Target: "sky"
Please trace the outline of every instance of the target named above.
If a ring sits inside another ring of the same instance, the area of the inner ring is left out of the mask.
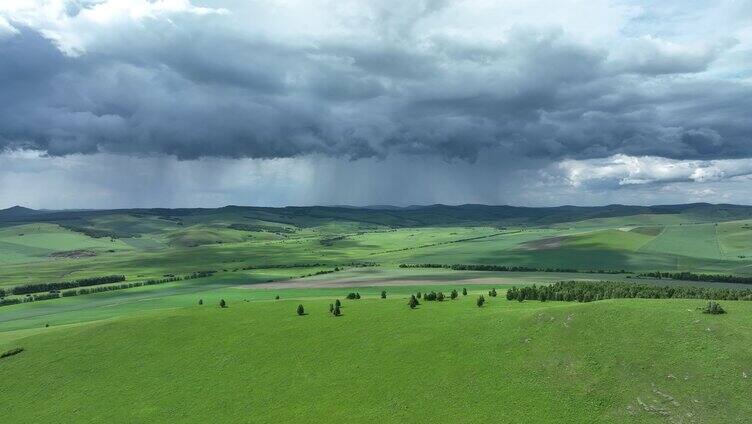
[[[265,206],[316,205],[508,204],[528,206],[679,203],[698,202],[751,204],[752,195],[752,0],[665,0],[657,1],[569,0],[369,0],[7,0],[0,2],[0,208],[20,205],[39,208],[210,207],[232,204]]]

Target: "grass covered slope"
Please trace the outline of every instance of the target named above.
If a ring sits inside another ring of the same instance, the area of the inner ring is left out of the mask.
[[[702,315],[697,309],[703,301],[681,300],[613,300],[582,304],[551,302],[510,302],[500,298],[491,299],[484,308],[475,307],[476,292],[457,300],[424,304],[410,311],[402,298],[343,300],[343,316],[335,318],[327,314],[329,299],[232,302],[227,309],[216,308],[217,299],[204,298],[205,304],[78,326],[52,328],[13,343],[27,350],[0,361],[0,395],[8,406],[3,415],[10,422],[261,422],[573,422],[743,422],[752,411],[748,398],[752,385],[752,353],[752,305],[741,302],[722,302],[728,314],[721,316]],[[302,302],[309,315],[298,317],[294,310]]]
[[[729,208],[719,205],[689,205],[651,208],[629,207],[529,209],[472,206],[426,207],[414,209],[380,210],[346,208],[287,208],[273,209],[232,207],[216,209],[39,212],[22,219],[0,220],[0,286],[74,279],[114,274],[124,275],[129,279],[151,278],[210,270],[219,271],[297,264],[324,264],[331,267],[360,262],[376,263],[392,267],[402,263],[480,264],[587,270],[672,271],[711,273],[752,274],[752,242],[750,220],[720,221],[730,217],[744,217],[752,208]],[[520,213],[530,220],[520,220]],[[564,220],[554,225],[545,223]],[[583,218],[575,222],[565,220]]]

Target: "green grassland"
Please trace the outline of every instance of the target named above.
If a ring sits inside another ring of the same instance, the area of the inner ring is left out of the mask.
[[[752,410],[748,400],[752,382],[752,302],[722,302],[729,314],[718,316],[700,314],[701,300],[608,300],[585,303],[506,301],[504,288],[573,280],[709,285],[732,288],[740,285],[636,278],[641,271],[685,271],[748,275],[752,272],[752,209],[727,205],[698,205],[655,207],[556,208],[552,211],[471,205],[455,208],[438,205],[419,209],[291,208],[243,208],[61,212],[0,217],[0,287],[123,273],[129,282],[213,270],[210,277],[0,307],[0,352],[22,346],[21,354],[0,359],[0,390],[6,422],[383,422],[621,422],[674,423],[744,422]],[[401,264],[488,264],[576,270],[581,272],[489,272],[397,267]],[[471,295],[440,303],[425,302],[414,311],[406,307],[407,296],[417,291],[463,289]],[[474,300],[494,287],[502,292],[479,309]],[[343,299],[343,316],[334,318],[327,311],[335,298]],[[363,294],[362,301],[344,300],[350,290]],[[295,316],[297,304],[304,304],[308,315]],[[629,273],[603,274],[597,270],[625,270]],[[216,307],[221,298],[229,303],[227,310]]]
[[[125,238],[95,238],[51,224],[27,224],[0,228],[0,285],[6,285],[117,273],[137,278],[202,271],[290,264],[322,263],[334,266],[355,262],[374,262],[389,266],[405,263],[457,263],[515,265],[538,267],[642,271],[652,270],[749,273],[752,259],[752,232],[743,227],[747,221],[734,221],[722,223],[632,226],[612,220],[613,227],[572,226],[564,228],[526,228],[484,226],[393,228],[348,222],[331,222],[318,226],[275,232],[274,227],[267,223],[267,230],[247,231],[229,228],[232,223],[209,222],[161,227],[153,232]],[[91,256],[70,255],[80,250],[91,252]],[[113,229],[114,216],[107,223]],[[137,227],[126,222],[130,231]]]
[[[335,293],[314,293],[309,297],[276,300],[230,301],[227,310],[216,307],[217,296],[205,296],[206,304],[148,312],[82,325],[44,328],[23,338],[5,342],[6,346],[24,345],[25,352],[0,361],[0,395],[9,406],[3,415],[12,422],[367,422],[377,420],[385,422],[744,422],[752,410],[747,394],[752,390],[752,353],[747,349],[752,340],[752,303],[726,302],[726,316],[710,316],[699,313],[700,300],[613,300],[582,304],[551,302],[509,302],[499,296],[480,309],[474,305],[475,291],[467,297],[441,303],[424,303],[416,310],[407,309],[404,295],[394,294],[383,300],[370,295],[359,301],[344,301],[343,316],[334,318],[326,310]],[[297,317],[294,311],[301,302],[309,314]]]

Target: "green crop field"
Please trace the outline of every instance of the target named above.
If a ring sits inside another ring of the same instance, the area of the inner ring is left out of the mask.
[[[752,301],[721,300],[726,315],[701,314],[703,299],[610,299],[587,302],[506,301],[503,290],[572,281],[742,291],[752,270],[752,222],[746,209],[729,212],[688,205],[686,209],[654,210],[555,211],[433,207],[399,210],[368,210],[352,208],[229,208],[198,210],[142,210],[53,212],[0,216],[0,288],[23,303],[0,306],[0,353],[22,347],[22,352],[0,359],[0,390],[7,422],[374,422],[623,422],[688,423],[743,422],[750,413]],[[74,287],[75,296],[29,301],[49,290],[17,294],[12,291],[25,284],[57,283],[120,274],[131,287],[116,285]],[[639,275],[654,271],[728,274],[742,281],[683,281]],[[406,303],[411,294],[465,289],[470,294],[442,302],[423,301],[414,311]],[[343,300],[342,317],[333,317],[327,309],[335,299]],[[359,292],[361,300],[345,300],[349,292]],[[481,293],[488,301],[482,308],[475,303]],[[498,289],[499,297],[487,296],[490,289]],[[518,268],[482,270],[479,266]],[[308,314],[296,315],[299,303]],[[217,307],[222,298],[230,307]],[[141,286],[147,280],[166,280]]]

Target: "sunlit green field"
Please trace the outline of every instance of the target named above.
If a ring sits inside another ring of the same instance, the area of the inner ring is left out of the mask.
[[[492,227],[488,226],[393,228],[353,222],[333,222],[311,227],[294,227],[271,223],[256,223],[271,228],[282,228],[286,231],[246,231],[230,228],[232,220],[176,224],[152,219],[137,226],[131,217],[114,216],[96,221],[91,225],[107,224],[104,228],[135,232],[123,238],[95,238],[48,223],[0,227],[0,286],[45,280],[56,280],[117,273],[133,278],[148,278],[206,270],[217,270],[297,264],[322,264],[334,266],[357,262],[372,262],[393,266],[401,263],[488,264],[592,270],[614,270],[643,271],[650,270],[749,273],[752,262],[752,232],[747,221],[695,224],[691,223],[661,224],[662,219],[625,217],[555,227]],[[635,225],[636,221],[651,225]]]
[[[55,325],[29,332],[22,338],[0,340],[4,347],[23,345],[25,352],[0,360],[0,395],[9,406],[3,416],[13,422],[368,422],[375,420],[386,422],[744,422],[752,410],[748,401],[751,385],[752,304],[726,301],[726,316],[705,316],[697,310],[702,301],[678,300],[611,300],[585,304],[550,302],[510,302],[498,296],[479,309],[474,302],[480,289],[472,289],[469,295],[454,301],[424,304],[412,311],[406,305],[406,290],[391,289],[386,300],[366,290],[361,301],[343,300],[343,316],[335,318],[328,313],[328,304],[347,291],[282,292],[282,299],[275,300],[266,292],[250,294],[248,303],[223,291],[179,295],[184,306],[143,312],[82,325]],[[220,295],[228,298],[229,309],[216,307]],[[296,316],[295,307],[303,303],[308,315]],[[40,399],[54,399],[54,407],[43,407]]]

